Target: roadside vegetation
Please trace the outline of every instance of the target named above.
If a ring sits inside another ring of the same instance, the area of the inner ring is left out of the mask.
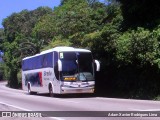
[[[18,13],[14,13],[3,20],[3,29],[0,29],[0,50],[4,51],[3,59],[4,63],[0,65],[0,77],[4,77],[1,79],[7,79],[9,87],[17,88],[20,86],[21,78],[20,71],[21,73],[21,61],[24,57],[36,54],[46,49],[52,48],[56,46],[70,46],[90,49],[93,53],[94,58],[99,59],[101,63],[101,71],[96,74],[96,94],[102,96],[125,98],[148,99],[159,99],[160,93],[160,17],[159,15],[160,11],[159,2],[147,0],[143,1],[136,1],[132,0],[128,1],[120,0],[108,0],[104,3],[102,3],[97,0],[61,0],[61,4],[57,7],[53,8],[44,7],[40,7],[32,11],[24,10]]]

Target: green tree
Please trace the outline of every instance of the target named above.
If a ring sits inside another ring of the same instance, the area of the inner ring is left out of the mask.
[[[156,37],[153,36],[152,32],[148,31],[150,30],[145,30],[142,28],[138,28],[135,32],[135,30],[130,31],[125,33],[121,36],[119,38],[116,45],[117,47],[117,58],[122,61],[128,63],[133,64],[145,66],[148,62],[149,63],[152,65],[154,63],[155,55],[157,48],[158,41],[157,41]]]
[[[50,8],[46,7],[40,7],[38,8],[37,9],[32,11],[24,10],[19,13],[14,13],[10,16],[5,19],[4,19],[3,23],[2,23],[4,27],[4,31],[7,38],[7,40],[11,41],[12,42],[16,38],[17,34],[23,33],[22,34],[26,37],[32,36],[31,35],[32,31],[32,27],[33,29],[36,23],[39,19],[41,17],[44,15],[51,13],[53,11]]]
[[[8,69],[5,71],[9,72],[7,74],[8,76],[7,77],[9,81],[8,80],[8,85],[11,87],[17,88],[18,87],[18,83],[17,74],[20,67],[20,60],[19,56],[21,55],[17,54],[18,46],[19,45],[15,42],[10,43],[8,42],[4,42],[6,43],[2,43],[4,44],[2,45],[6,47],[2,49],[5,51],[3,59],[5,63],[6,67],[4,68]]]
[[[87,3],[91,6],[95,3],[99,1],[97,0],[86,0]],[[60,6],[64,5],[65,3],[69,1],[70,0],[61,0]]]
[[[31,37],[26,37],[28,38],[22,38],[24,39],[20,41],[24,41],[19,44],[19,48],[17,52],[19,52],[21,55],[21,59],[28,56],[34,55],[41,52],[41,50],[44,46],[45,42],[44,44],[45,40],[41,39],[39,39]]]
[[[104,60],[104,63],[105,65],[110,64],[113,59],[115,52],[116,48],[115,44],[117,39],[120,35],[121,25],[123,19],[121,15],[120,5],[118,4],[111,4],[106,7],[98,9],[97,13],[95,13],[99,15],[95,15],[97,18],[97,16],[101,16],[95,21],[100,21],[96,24],[100,24],[101,27],[96,27],[99,28],[98,30],[85,35],[82,41],[82,45],[85,47],[88,47],[98,55],[98,57]],[[99,14],[99,9],[100,11],[104,11],[107,13],[105,14]],[[92,19],[95,20],[95,17]]]
[[[2,44],[5,38],[4,31],[4,29],[0,29],[0,50],[2,50]]]
[[[0,81],[3,80],[4,80],[4,63],[0,62]]]
[[[89,7],[87,2],[85,1],[87,0],[67,0],[63,5],[58,7],[54,9],[54,13],[51,15],[49,15],[41,19],[39,23],[36,26],[34,30],[34,33],[37,34],[42,34],[39,36],[49,36],[47,37],[59,36],[65,39],[69,39],[75,46],[79,46],[80,40],[83,38],[84,34],[88,33],[91,31],[95,30],[94,25],[93,27],[93,22],[90,17],[90,13],[92,12],[92,9]]]
[[[41,40],[37,39],[39,38],[33,39],[32,33],[32,30],[40,18],[44,15],[48,14],[52,12],[52,9],[51,9],[47,7],[40,7],[32,11],[24,10],[19,13],[14,13],[10,16],[5,19],[4,20],[3,22],[5,39],[3,41],[1,47],[4,52],[4,57],[3,57],[5,64],[5,70],[3,71],[8,71],[8,73],[5,72],[6,75],[5,75],[8,80],[9,80],[8,83],[10,87],[14,87],[16,88],[18,87],[18,83],[17,74],[18,73],[21,66],[21,61],[23,56],[24,57],[26,54],[26,50],[28,54],[30,51],[29,51],[32,47],[32,51],[34,50],[34,53],[41,51],[37,48],[41,46]],[[23,38],[28,38],[28,40],[26,40]],[[22,43],[27,42],[25,45]],[[30,56],[32,54],[33,54],[31,51]],[[22,46],[24,47],[22,51]],[[29,38],[31,38],[32,36],[32,39]]]
[[[55,28],[54,17],[54,13],[50,13],[52,14],[49,14],[45,16],[42,17],[37,23],[33,29],[33,33],[32,31],[33,36],[34,36],[39,39],[43,39],[49,43],[53,38],[56,34],[55,33]]]
[[[158,25],[160,24],[160,20],[159,13],[160,15],[160,10],[159,5],[160,7],[160,2],[156,1],[146,0],[141,1],[143,0],[118,0],[116,1],[120,1],[122,5],[121,7],[122,9],[124,20],[124,27],[125,25],[127,29],[131,27],[132,28],[141,27],[150,28],[148,29],[152,28],[152,29]]]

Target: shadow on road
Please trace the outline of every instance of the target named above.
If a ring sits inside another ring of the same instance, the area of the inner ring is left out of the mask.
[[[54,98],[85,98],[96,97],[95,94],[63,94],[61,95],[58,94],[54,95]],[[42,94],[38,93],[36,94],[32,94],[36,96],[50,97],[49,94]],[[27,94],[28,94],[28,93],[27,92]]]

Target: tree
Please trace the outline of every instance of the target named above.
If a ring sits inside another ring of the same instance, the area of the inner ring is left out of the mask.
[[[5,72],[6,76],[9,81],[8,82],[9,86],[12,87],[16,88],[18,87],[18,83],[17,74],[19,71],[21,67],[21,61],[23,56],[28,55],[29,51],[32,47],[32,50],[33,52],[29,54],[31,55],[40,51],[41,47],[41,43],[42,41],[37,38],[35,39],[30,39],[33,38],[32,34],[32,30],[40,18],[44,15],[48,14],[52,12],[52,9],[45,7],[40,7],[35,10],[32,11],[24,10],[19,13],[14,13],[10,16],[5,19],[4,20],[3,22],[5,39],[3,40],[2,45],[1,47],[4,52],[4,57],[3,57],[5,64],[5,71],[8,71],[8,73]],[[28,40],[23,39],[25,38],[28,38]],[[26,42],[25,46],[24,43],[24,42]],[[23,49],[22,51],[22,47],[24,47]],[[27,53],[26,55],[26,51],[27,49]]]
[[[1,61],[0,63],[0,81],[3,80],[4,80],[4,65]]]
[[[127,29],[131,27],[136,29],[138,27],[143,27],[147,28],[152,29],[157,26],[160,22],[159,23],[160,16],[159,18],[160,11],[160,7],[159,9],[160,3],[159,1],[154,1],[154,2],[150,0],[128,0],[130,1],[126,0],[118,0],[116,1],[120,1],[122,5],[121,7],[122,9],[124,20],[124,25],[126,26],[126,30]]]
[[[40,7],[35,10],[31,11],[25,10],[23,10],[19,13],[14,13],[10,16],[5,19],[4,20],[2,24],[3,24],[4,28],[5,36],[7,36],[7,40],[11,41],[11,43],[15,39],[17,34],[21,34],[21,33],[26,37],[28,37],[32,35],[32,27],[33,29],[35,25],[38,20],[44,15],[48,14],[52,12],[52,9],[51,9],[47,7]]]
[[[76,46],[77,45],[78,45],[76,41],[78,41],[81,37],[82,39],[83,34],[85,34],[85,32],[89,31],[90,27],[90,23],[89,12],[91,12],[90,8],[88,6],[86,1],[84,0],[66,0],[63,5],[58,7],[55,9],[53,14],[48,15],[41,19],[39,23],[35,26],[34,30],[34,34],[39,34],[42,38],[51,39],[52,37],[55,38],[55,36],[60,37],[66,39],[70,39],[71,41],[69,42],[74,42]],[[46,38],[47,37],[49,38]]]
[[[85,47],[88,47],[97,54],[101,56],[98,56],[103,59],[104,59],[105,63],[103,64],[106,64],[109,59],[112,60],[113,56],[114,53],[116,48],[115,43],[117,39],[120,35],[121,28],[121,24],[123,20],[122,16],[121,15],[120,5],[116,4],[111,4],[106,7],[103,7],[103,9],[98,7],[97,12],[92,19],[97,21],[99,25],[98,30],[85,35],[82,41],[82,45]],[[101,12],[99,14],[99,11],[107,12],[105,13],[107,14],[101,14]],[[103,54],[107,55],[105,56],[101,55]],[[97,16],[97,20],[96,18]],[[100,16],[102,17],[99,17]]]
[[[151,65],[153,65],[155,63],[153,62],[155,58],[158,41],[157,40],[149,30],[145,30],[142,28],[138,28],[138,30],[134,31],[136,30],[129,31],[125,33],[121,36],[119,38],[116,42],[117,50],[117,58],[122,61],[128,64],[135,64],[142,67],[149,63]]]
[[[19,44],[19,48],[17,52],[19,52],[21,55],[21,59],[28,56],[34,55],[40,53],[41,50],[44,46],[44,42],[46,42],[42,39],[39,39],[30,37],[26,38],[22,38],[24,39],[20,41],[24,41]]]
[[[33,29],[33,33],[32,31],[34,37],[37,37],[39,39],[43,39],[49,43],[53,38],[56,34],[55,31],[55,26],[54,17],[54,13],[50,13],[52,14],[48,14],[42,17],[37,23]]]
[[[87,3],[91,6],[95,3],[99,1],[97,0],[86,0]],[[61,0],[60,5],[61,6],[65,4],[65,3],[69,1],[70,0]]]
[[[18,46],[17,42],[11,42],[13,43],[5,42],[4,41],[3,46],[6,46],[2,49],[4,50],[4,55],[3,59],[6,67],[5,66],[6,70],[4,70],[8,72],[7,73],[5,72],[7,75],[6,77],[8,78],[8,85],[11,87],[16,88],[18,87],[18,83],[17,74],[20,67],[20,60],[19,56],[21,55],[17,54]]]
[[[4,31],[3,29],[0,29],[0,50],[2,50],[2,44],[5,38]]]

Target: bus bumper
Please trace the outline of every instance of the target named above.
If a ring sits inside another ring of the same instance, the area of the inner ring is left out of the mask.
[[[94,87],[78,88],[74,88],[63,87],[62,86],[61,91],[62,94],[73,93],[94,93]]]

